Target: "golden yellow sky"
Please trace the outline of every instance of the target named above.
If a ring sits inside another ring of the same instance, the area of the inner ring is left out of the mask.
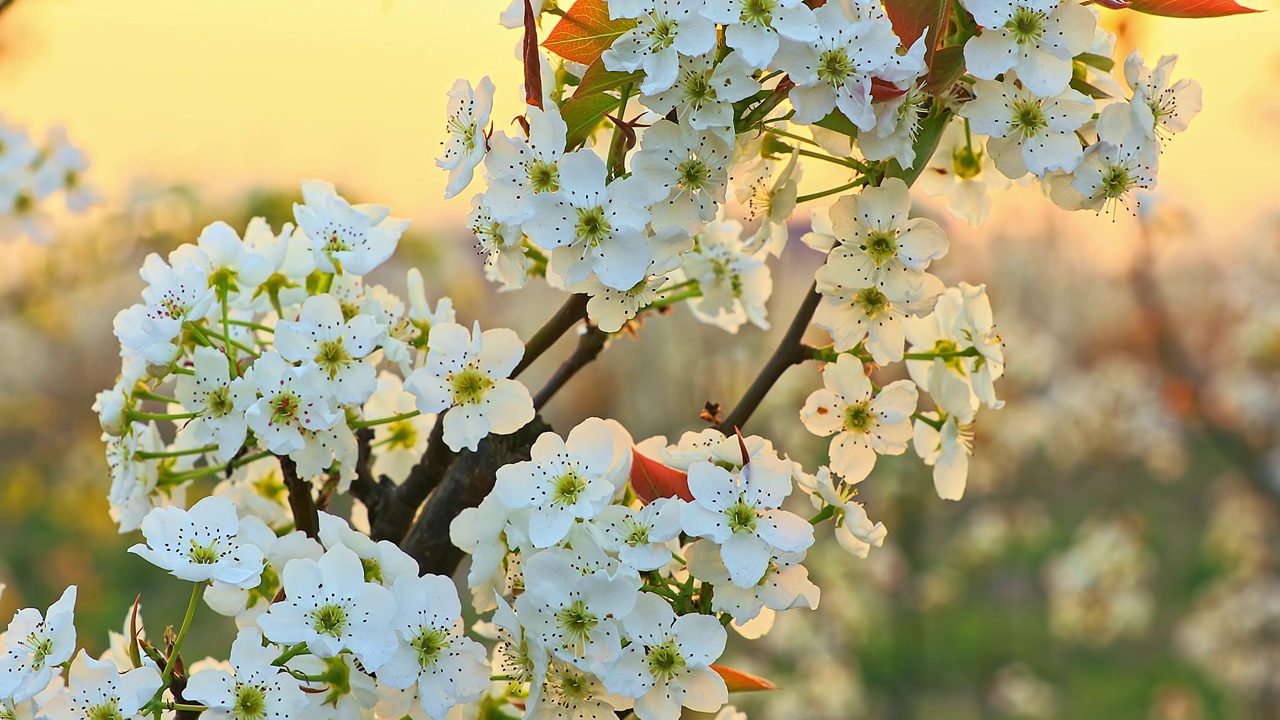
[[[519,65],[513,54],[519,35],[496,24],[506,0],[20,0],[0,20],[0,36],[6,47],[0,79],[0,114],[36,128],[60,122],[94,160],[91,178],[118,204],[137,178],[191,183],[218,198],[252,187],[294,184],[303,178],[324,178],[358,191],[364,200],[385,204],[423,229],[454,227],[466,208],[465,196],[441,205],[445,177],[434,165],[444,127],[445,93],[455,78],[492,77],[500,95],[494,122],[501,129],[518,110]],[[1193,21],[1140,18],[1147,58],[1179,52],[1179,73],[1198,78],[1205,87],[1205,112],[1163,154],[1162,193],[1206,210],[1209,224],[1235,226],[1275,203],[1275,173],[1280,151],[1280,17],[1275,11],[1246,17]]]

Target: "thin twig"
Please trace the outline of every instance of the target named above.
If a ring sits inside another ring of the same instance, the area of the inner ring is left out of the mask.
[[[728,435],[743,427],[776,382],[788,368],[804,361],[807,357],[801,340],[822,297],[817,291],[815,282],[810,288],[774,352],[743,396],[718,427],[721,432]]]
[[[566,332],[586,316],[586,307],[589,297],[584,294],[574,294],[562,306],[535,334],[526,344],[523,357],[511,374],[512,379],[517,377],[548,349]]]
[[[285,485],[288,492],[288,500],[293,516],[296,529],[302,531],[310,538],[318,538],[318,513],[311,494],[311,486],[309,482],[301,479],[298,475],[296,464],[292,459],[285,455],[280,455],[278,459]]]
[[[573,353],[561,365],[534,398],[534,408],[539,411],[576,373],[596,359],[607,343],[609,334],[592,325],[579,336],[578,344]]]

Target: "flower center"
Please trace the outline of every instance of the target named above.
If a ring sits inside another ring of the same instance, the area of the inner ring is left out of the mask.
[[[540,159],[535,159],[526,164],[527,178],[530,186],[535,193],[554,192],[560,190],[558,164]]]
[[[869,409],[869,400],[859,403],[850,405],[846,408],[844,422],[845,430],[857,434],[864,434],[868,433],[873,423],[874,415]]]
[[[589,610],[581,599],[575,599],[570,605],[560,610],[556,616],[557,621],[565,636],[564,646],[569,647],[570,645],[579,646],[586,642],[589,634],[599,622],[599,618]]]
[[[86,720],[124,720],[123,716],[118,707],[118,703],[115,699],[111,699],[90,707],[85,713]]]
[[[49,637],[41,637],[33,632],[20,644],[31,652],[31,659],[30,664],[32,670],[39,670],[43,668],[46,660],[53,651],[53,640]]]
[[[864,249],[877,267],[897,256],[897,230],[872,230],[869,234]]]
[[[677,176],[677,182],[682,188],[694,191],[701,190],[710,178],[710,169],[700,159],[692,158],[678,164],[676,168]]]
[[[834,87],[843,86],[854,72],[855,66],[844,48],[837,48],[824,51],[819,55],[818,70],[818,75],[820,79]]]
[[[656,53],[669,48],[675,41],[678,27],[678,23],[666,17],[660,18],[653,14],[649,15],[654,26],[647,32],[649,40],[649,53]]]
[[[234,404],[230,396],[230,388],[225,386],[221,386],[209,392],[206,398],[207,409],[209,416],[216,418],[220,418],[229,414],[234,408]]]
[[[716,92],[710,81],[710,72],[695,72],[687,73],[681,84],[684,94],[685,103],[693,110],[700,109],[705,103],[716,101]]]
[[[1104,171],[1101,178],[1101,189],[1106,199],[1114,199],[1122,196],[1136,185],[1136,181],[1126,166],[1121,164],[1110,164]]]
[[[553,481],[552,503],[562,505],[572,505],[576,503],[580,495],[587,488],[587,482],[576,471],[568,470]]]
[[[770,26],[773,12],[777,4],[777,0],[745,0],[739,19],[745,24],[754,24],[760,26]]]
[[[734,533],[743,532],[754,532],[758,518],[755,506],[740,499],[725,512],[730,528]]]
[[[669,639],[661,644],[650,649],[647,656],[649,671],[659,682],[669,682],[686,667],[686,662],[673,639]]]
[[[261,688],[256,686],[244,684],[236,684],[236,695],[234,705],[231,714],[238,720],[260,720],[266,716],[266,692]]]
[[[1048,126],[1042,107],[1043,100],[1038,98],[1030,99],[1016,99],[1011,106],[1013,129],[1021,135],[1024,139],[1032,137],[1038,134]]]
[[[443,651],[447,649],[451,644],[448,638],[448,633],[444,630],[436,628],[423,628],[420,633],[409,643],[417,656],[419,666],[425,670],[436,666]]]
[[[384,577],[380,564],[376,558],[360,558],[365,581],[371,583],[382,584]]]
[[[270,401],[271,415],[269,423],[273,425],[286,425],[293,424],[298,418],[301,401],[296,394],[285,391],[276,394]]]
[[[854,304],[861,308],[869,319],[873,319],[886,311],[889,305],[888,298],[880,291],[874,287],[869,287],[858,292],[854,299]]]
[[[575,233],[577,238],[585,242],[590,246],[597,246],[611,235],[612,228],[605,216],[605,212],[603,206],[597,206],[592,208],[578,208],[577,213],[577,223],[575,227]]]
[[[453,388],[454,405],[477,404],[482,401],[486,392],[493,387],[494,383],[489,377],[473,367],[468,367],[461,371],[449,374],[448,379]]]
[[[347,612],[342,606],[335,604],[326,604],[312,611],[312,628],[318,633],[336,638],[341,636],[347,623]]]
[[[977,177],[982,169],[982,153],[967,146],[955,149],[952,154],[952,170],[959,179],[966,180]]]
[[[1015,9],[1013,16],[1004,26],[1019,45],[1035,42],[1043,36],[1048,17],[1044,12],[1023,6]]]
[[[195,539],[190,539],[190,548],[187,554],[187,558],[194,564],[203,565],[215,564],[220,558],[220,554],[216,547],[216,540],[212,540],[206,545],[199,544]]]
[[[327,371],[331,379],[335,378],[338,372],[351,363],[352,357],[346,350],[342,339],[321,341],[319,351],[315,358],[316,365]]]
[[[636,522],[629,517],[626,521],[628,533],[623,541],[629,546],[634,547],[648,544],[650,542],[649,537],[650,527],[644,525]]]

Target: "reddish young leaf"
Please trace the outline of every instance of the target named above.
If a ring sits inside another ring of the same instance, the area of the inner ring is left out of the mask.
[[[729,692],[777,690],[778,686],[766,679],[728,667],[713,664],[709,667],[723,678],[727,686]]]
[[[537,36],[536,15],[533,10],[531,0],[524,0],[524,40],[523,47],[524,81],[526,93],[526,104],[543,109],[542,97],[541,66],[539,54],[537,50]]]
[[[634,21],[627,19],[611,20],[606,0],[577,0],[564,15],[544,41],[543,47],[570,61],[589,65],[597,60],[613,41],[635,25]]]
[[[637,496],[646,504],[660,497],[678,497],[691,503],[695,500],[689,490],[687,473],[664,465],[633,450],[633,459],[630,475],[630,483]]]
[[[946,4],[944,0],[886,0],[884,4],[886,12],[890,19],[894,30],[902,42],[903,47],[909,47],[930,28],[935,38],[938,31],[938,26]]]
[[[1260,12],[1260,10],[1244,7],[1231,0],[1131,0],[1129,8],[1143,13],[1170,17],[1191,18],[1206,18]]]
[[[889,82],[873,76],[871,83],[871,96],[873,102],[882,102],[889,99],[903,95],[906,91]]]

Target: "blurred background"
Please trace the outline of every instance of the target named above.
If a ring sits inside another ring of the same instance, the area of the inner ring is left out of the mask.
[[[1272,0],[1269,13],[1196,22],[1108,12],[1107,23],[1121,36],[1119,57],[1138,44],[1148,60],[1178,52],[1177,77],[1195,77],[1204,87],[1205,109],[1162,155],[1159,187],[1140,214],[1064,214],[1029,187],[1005,193],[980,232],[949,218],[940,204],[920,194],[916,211],[945,224],[952,254],[933,268],[946,282],[987,282],[1010,365],[997,390],[1009,405],[980,415],[967,495],[957,504],[936,499],[928,470],[911,457],[884,459],[860,489],[872,517],[887,524],[890,540],[863,562],[825,538],[807,563],[824,596],[817,612],[786,612],[765,641],[733,643],[724,662],[774,679],[783,691],[733,699],[754,718],[1148,718],[1164,720],[1280,717],[1280,202],[1276,196],[1280,146],[1280,28]],[[463,225],[466,197],[441,201],[445,178],[432,162],[444,137],[445,93],[455,78],[491,77],[499,90],[493,122],[501,130],[520,110],[517,34],[496,24],[506,0],[231,0],[179,3],[151,0],[18,0],[0,16],[0,115],[36,134],[59,124],[94,163],[85,176],[106,199],[86,216],[56,216],[57,238],[46,247],[23,240],[0,250],[0,568],[0,620],[22,606],[46,607],[70,583],[78,584],[80,643],[99,653],[139,592],[152,636],[180,618],[186,592],[125,549],[139,538],[117,535],[106,513],[107,469],[91,402],[119,371],[110,318],[137,298],[142,257],[191,241],[216,218],[241,229],[253,215],[285,223],[302,178],[327,178],[352,200],[385,204],[414,222],[393,265],[380,268],[376,280],[401,293],[407,266],[423,269],[431,299],[448,293],[460,317],[531,333],[562,299],[539,284],[519,296],[496,294],[485,282]],[[639,438],[700,428],[703,401],[734,402],[786,324],[821,257],[795,242],[774,268],[773,329],[729,335],[694,322],[683,308],[643,324],[638,339],[620,338],[547,409],[552,426],[565,428],[594,413],[617,417]],[[820,381],[813,367],[790,370],[749,426],[813,469],[827,446],[797,423],[795,412]],[[225,653],[225,628],[210,623],[192,653]],[[558,363],[555,350],[530,371],[534,386]],[[825,188],[814,173],[801,192]]]

